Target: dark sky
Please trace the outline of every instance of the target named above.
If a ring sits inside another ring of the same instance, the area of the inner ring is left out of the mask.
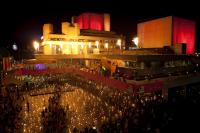
[[[135,0],[130,1],[126,0],[119,0],[121,1],[113,0],[72,0],[70,1],[66,0],[61,1],[57,0],[47,1],[39,1],[27,0],[27,2],[23,2],[19,0],[14,1],[16,2],[8,1],[1,4],[0,13],[1,18],[0,23],[0,45],[8,45],[14,42],[23,46],[26,45],[32,45],[31,42],[36,39],[39,39],[42,34],[42,25],[47,22],[53,23],[55,27],[59,27],[62,21],[70,21],[72,15],[78,15],[83,12],[97,12],[101,13],[106,12],[111,14],[111,30],[126,35],[132,35],[136,34],[137,23],[140,22],[152,19],[166,16],[173,15],[196,21],[197,25],[197,44],[200,43],[200,24],[200,8],[196,1],[171,1],[169,0],[157,2],[154,0],[140,0],[139,2]]]

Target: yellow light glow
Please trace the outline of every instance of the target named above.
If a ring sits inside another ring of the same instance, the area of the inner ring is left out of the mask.
[[[52,47],[52,43],[50,41],[49,45],[51,49]]]
[[[36,51],[39,50],[39,43],[36,41],[34,41],[33,44],[34,48]]]
[[[120,48],[121,50],[121,39],[118,39],[117,42],[117,44]]]
[[[108,49],[108,43],[105,43],[105,48]]]
[[[60,47],[62,50],[63,46],[63,43],[60,43]]]
[[[98,49],[99,47],[99,41],[96,41],[95,44]]]
[[[91,42],[89,42],[88,45],[89,48],[91,48]]]
[[[121,45],[121,39],[118,39],[117,42],[118,45]]]
[[[84,48],[84,43],[82,43],[80,44],[82,49]]]
[[[41,44],[42,46],[45,45],[45,42],[42,42]]]

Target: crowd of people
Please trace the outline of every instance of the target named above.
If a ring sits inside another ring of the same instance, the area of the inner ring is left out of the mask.
[[[141,133],[155,133],[184,132],[182,131],[189,132],[200,131],[196,122],[200,117],[198,107],[200,104],[199,94],[194,97],[190,96],[189,100],[186,96],[181,101],[174,97],[169,100],[164,100],[161,94],[156,94],[135,96],[130,93],[110,88],[85,79],[76,75],[71,75],[60,74],[56,75],[49,75],[45,77],[41,76],[36,78],[46,79],[42,82],[34,82],[26,85],[18,90],[24,93],[12,93],[17,96],[10,95],[1,107],[0,132],[4,133],[21,131],[22,132],[41,132],[55,133],[59,132],[62,133],[66,132],[73,133],[134,133],[132,132]]]
[[[14,85],[7,87],[6,86],[7,95],[6,97],[2,97],[1,99],[0,108],[0,132],[3,133],[11,133],[15,132],[19,130],[21,126],[21,122],[20,124],[22,113],[21,115],[22,106],[21,106],[23,101],[24,101],[23,97],[20,97],[16,90],[17,89],[16,86],[12,86]]]
[[[43,129],[42,127],[42,132],[45,133],[66,133],[67,131],[67,125],[69,125],[69,121],[71,119],[66,116],[70,116],[65,113],[69,112],[69,110],[65,110],[62,106],[59,105],[60,95],[61,94],[57,93],[50,97],[48,103],[49,103],[48,108],[46,108],[42,111],[41,122]]]

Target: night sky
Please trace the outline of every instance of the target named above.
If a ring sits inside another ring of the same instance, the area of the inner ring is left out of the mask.
[[[71,21],[71,16],[78,15],[83,12],[93,12],[102,13],[106,12],[111,14],[111,30],[124,35],[128,36],[132,36],[136,35],[137,29],[137,23],[153,19],[172,15],[189,19],[196,21],[197,26],[197,30],[196,43],[198,49],[200,49],[200,46],[197,45],[200,44],[200,14],[199,16],[200,8],[198,3],[194,1],[169,1],[171,0],[157,2],[154,0],[141,0],[138,2],[134,0],[131,2],[127,0],[116,1],[112,0],[74,0],[70,1],[66,0],[61,1],[57,0],[47,1],[35,1],[31,0],[24,2],[18,0],[15,2],[7,1],[7,3],[1,3],[0,13],[1,17],[0,22],[0,40],[1,46],[6,46],[11,45],[15,42],[25,48],[28,45],[32,45],[32,40],[39,40],[42,34],[42,27],[44,23],[53,23],[56,32],[60,32],[61,22],[66,21]]]

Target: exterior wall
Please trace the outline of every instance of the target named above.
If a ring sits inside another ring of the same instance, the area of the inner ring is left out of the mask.
[[[100,52],[98,48],[94,48],[93,51],[94,54],[99,54]]]
[[[87,29],[96,30],[100,30],[100,31],[104,30],[104,16],[103,14],[89,13],[84,13],[78,16],[74,17],[74,22],[79,24],[81,30],[82,29]]]
[[[139,23],[137,27],[138,28],[137,35],[138,33],[139,43],[139,47],[144,48],[162,48],[164,46],[171,46],[172,40],[171,36],[172,32],[172,17],[170,16],[171,17],[167,17],[154,20],[142,23]]]
[[[51,55],[52,53],[52,49],[50,45],[51,45],[50,43],[49,45],[45,45],[44,48],[44,54],[47,55]]]
[[[110,31],[110,15],[108,14],[104,14],[104,31]]]
[[[63,45],[62,52],[62,54],[71,54],[71,45]]]
[[[80,35],[80,26],[76,23],[74,23],[74,28],[75,26],[74,30],[75,28],[75,35],[78,36]]]
[[[72,45],[72,54],[80,54],[80,45],[76,44]]]
[[[54,55],[59,53],[57,53],[59,49],[57,48],[60,48],[60,53],[58,54],[91,54],[91,53],[95,54],[99,54],[101,52],[108,53],[106,52],[112,51],[112,48],[110,48],[111,46],[109,45],[109,49],[108,49],[104,47],[104,43],[99,43],[98,49],[95,42],[94,41],[92,42],[86,41],[82,42],[76,41],[72,42],[74,41],[44,41],[43,44],[44,46],[43,51],[44,49],[43,53],[47,55],[53,54]]]
[[[70,23],[68,22],[62,22],[61,26],[61,30],[63,34],[68,34],[68,29],[70,25]]]
[[[49,34],[53,33],[53,25],[51,24],[44,24],[43,29],[43,34],[44,36]],[[44,37],[44,39],[45,39],[45,38]]]
[[[76,23],[73,24],[73,26],[70,26],[70,23],[66,22],[64,22],[60,25],[62,25],[62,33],[69,36],[76,36],[80,35],[80,28],[78,24]]]
[[[194,54],[195,50],[196,29],[196,25],[194,21],[184,19],[176,17],[168,16],[170,17],[166,17],[138,24],[138,29],[139,47],[144,48],[161,48],[164,46],[168,46],[180,44],[186,44],[186,54]]]
[[[70,34],[74,34],[74,32],[72,33],[68,32],[67,35],[54,34],[50,34],[44,35],[45,38],[42,44],[44,46],[44,50],[43,53],[48,55],[51,54],[57,54],[53,51],[55,51],[55,46],[58,45],[60,46],[62,52],[60,53],[65,54],[84,54],[93,53],[97,54],[101,52],[106,52],[114,50],[119,48],[116,43],[119,38],[100,37],[96,36],[86,36],[72,35]],[[99,41],[99,46],[97,51],[96,49],[97,47],[95,43],[97,41]],[[108,42],[108,50],[105,46],[105,43]],[[121,47],[123,47],[123,41],[121,41]],[[50,49],[50,44],[51,46],[52,49]],[[75,50],[72,49],[76,48],[75,49]],[[122,37],[121,40],[123,39]]]
[[[196,26],[194,21],[193,21],[180,18],[176,17],[173,17],[173,43],[174,45],[182,43],[185,43],[186,45],[186,54],[194,54],[195,50],[195,43],[196,35],[195,37],[196,31],[195,32]]]
[[[63,22],[61,25],[62,30],[62,34],[53,34],[53,28],[52,24],[45,24],[43,27],[43,40],[42,44],[43,48],[43,52],[45,55],[68,54],[89,54],[87,53],[94,54],[105,53],[117,49],[121,49],[124,47],[125,43],[125,38],[122,36],[117,35],[108,31],[110,31],[110,15],[108,14],[107,14],[84,13],[77,17],[73,17],[72,24],[68,22]],[[93,29],[87,33],[87,32],[84,34],[80,35],[80,29]],[[94,31],[95,30],[104,30],[109,32],[104,32]],[[97,48],[96,42],[98,42],[98,46]]]

